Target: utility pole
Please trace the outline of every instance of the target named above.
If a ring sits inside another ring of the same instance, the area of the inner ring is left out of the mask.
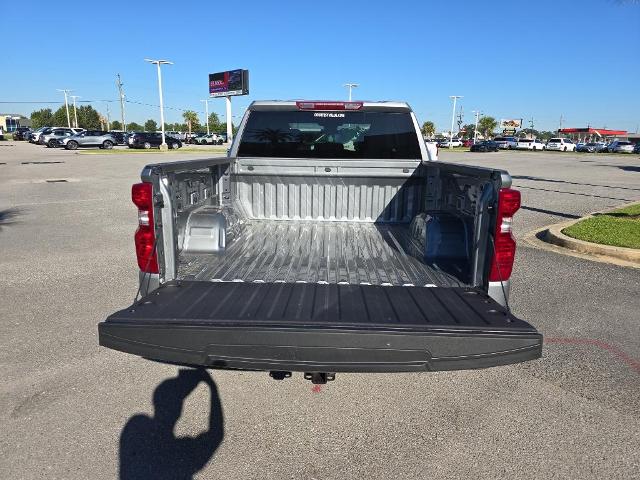
[[[351,103],[352,99],[352,89],[355,88],[359,87],[359,84],[355,83],[347,83],[342,86],[349,88],[349,95],[348,99]]]
[[[453,148],[452,144],[453,138],[453,131],[455,120],[455,114],[456,102],[458,98],[464,98],[461,96],[450,96],[450,97],[453,101],[452,117],[451,124],[450,137],[449,148],[451,149]]]
[[[158,86],[159,93],[160,111],[160,115],[162,138],[162,142],[160,146],[160,150],[164,150],[168,148],[166,142],[165,133],[164,116],[163,101],[162,82],[161,69],[161,65],[171,65],[174,63],[167,60],[157,60],[145,59],[145,61],[157,66]]]
[[[119,72],[116,76],[117,78],[116,85],[118,89],[120,102],[122,130],[124,132],[126,132],[125,113],[125,95],[122,88],[123,86]]]
[[[69,112],[68,99],[68,94],[73,90],[65,89],[56,89],[59,91],[64,93],[65,99],[66,117],[67,115],[68,128],[71,128],[70,116]]]
[[[559,134],[561,129],[562,129],[563,120],[563,116],[561,113],[559,123],[559,127],[558,134]]]
[[[473,111],[473,112],[475,115],[475,120],[474,135],[473,140],[474,144],[476,143],[477,135],[477,130],[478,126],[479,118],[482,113],[481,111]]]
[[[531,136],[533,136],[534,124],[534,119],[532,116],[529,121],[530,132]]]
[[[77,95],[70,95],[73,101],[74,120],[74,124],[77,129],[78,127],[77,111],[76,106],[76,99],[81,97]]]
[[[463,107],[461,104],[460,108],[460,112],[459,110],[457,125],[458,123],[458,131],[460,131],[463,123],[463,117],[464,119],[463,111]]]
[[[206,125],[207,127],[207,135],[211,134],[210,133],[209,118],[208,99],[203,99],[205,100],[199,100],[205,104]]]
[[[110,129],[110,109],[109,104],[110,103],[106,102],[107,121],[107,131],[111,130]]]

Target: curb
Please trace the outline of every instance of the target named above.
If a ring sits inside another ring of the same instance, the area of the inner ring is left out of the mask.
[[[523,236],[522,240],[530,246],[540,249],[593,261],[612,264],[625,267],[640,268],[640,250],[636,249],[598,244],[572,238],[562,233],[563,229],[594,215],[588,215],[578,219],[539,228]],[[633,202],[615,207],[613,210],[638,203]]]
[[[544,236],[545,240],[558,246],[579,252],[594,255],[612,257],[621,260],[636,263],[640,266],[640,250],[636,249],[599,244],[588,242],[570,237],[562,233],[563,229],[588,217],[585,217],[578,220],[560,225],[556,224],[548,227]]]

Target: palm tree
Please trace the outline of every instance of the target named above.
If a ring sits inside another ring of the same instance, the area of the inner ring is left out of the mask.
[[[481,132],[484,138],[488,138],[493,132],[497,126],[497,121],[492,117],[486,116],[481,118],[478,122],[478,131]]]
[[[192,126],[198,125],[199,121],[197,113],[193,111],[189,110],[183,112],[183,117],[188,127],[189,134],[191,134],[192,128]]]
[[[435,125],[432,121],[427,121],[423,123],[422,128],[422,132],[423,136],[430,138],[435,134]]]

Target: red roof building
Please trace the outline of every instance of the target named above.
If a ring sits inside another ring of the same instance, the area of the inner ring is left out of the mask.
[[[565,128],[557,130],[559,134],[564,134],[583,139],[592,138],[602,138],[623,137],[627,137],[628,133],[626,130],[615,130],[600,128],[595,128],[587,127],[585,128]]]

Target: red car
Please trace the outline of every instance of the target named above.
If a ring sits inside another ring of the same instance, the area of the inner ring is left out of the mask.
[[[471,147],[474,143],[473,139],[467,139],[463,141],[463,146],[466,147]]]

